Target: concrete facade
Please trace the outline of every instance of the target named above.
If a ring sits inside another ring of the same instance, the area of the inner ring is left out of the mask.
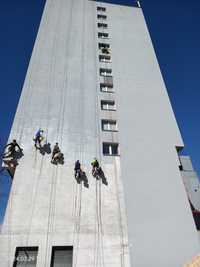
[[[179,170],[179,161],[175,147],[184,147],[160,71],[141,9],[136,7],[128,7],[85,0],[47,0],[39,31],[28,70],[9,140],[15,138],[24,149],[24,155],[20,160],[16,170],[0,238],[0,255],[1,267],[11,267],[13,263],[16,247],[35,246],[39,247],[37,267],[46,267],[50,265],[52,246],[73,246],[73,266],[97,266],[176,267],[181,266],[199,252],[200,247],[191,212]],[[51,155],[42,155],[34,148],[32,138],[39,127],[45,130],[46,140],[52,147],[57,140],[65,157],[65,164],[56,166],[50,163]],[[114,87],[112,93],[100,92],[100,84],[105,79],[99,75],[99,68],[112,69]],[[97,6],[106,7],[106,11],[108,28],[102,31],[110,34],[108,39],[98,38],[98,30]],[[88,177],[89,187],[77,183],[73,173],[74,163],[79,158]],[[107,184],[93,178],[90,163],[95,155],[99,160],[107,178]],[[120,143],[120,156],[103,156],[102,149],[102,142]],[[111,63],[99,62],[100,50],[97,43],[107,43],[111,45]],[[118,131],[110,132],[101,131],[101,119],[116,120]],[[101,110],[101,100],[115,101],[116,111]]]
[[[190,201],[196,211],[200,211],[200,184],[198,176],[193,167],[191,160],[189,156],[180,156],[181,167],[182,167],[181,173],[187,194]]]

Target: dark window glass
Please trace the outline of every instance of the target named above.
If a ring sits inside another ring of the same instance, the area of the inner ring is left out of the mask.
[[[117,125],[115,120],[102,120],[102,130],[105,131],[113,131],[111,132],[117,131]]]
[[[106,15],[98,14],[97,13],[97,18],[100,19],[106,19],[108,17]]]
[[[104,92],[113,93],[114,92],[113,89],[113,84],[109,84],[101,83],[100,86],[101,91]]]
[[[96,25],[100,28],[108,28],[108,24],[104,23],[99,23]]]
[[[111,60],[111,56],[107,55],[99,55],[99,61],[102,62],[110,62]]]
[[[111,100],[101,100],[101,109],[104,110],[116,110],[115,106],[115,102]]]
[[[109,155],[109,145],[107,144],[103,144],[103,154],[105,155]]]
[[[108,33],[98,32],[98,38],[108,38],[109,34]]]
[[[100,75],[105,76],[111,76],[109,75],[113,72],[112,71],[111,69],[101,68],[100,69]]]
[[[110,45],[106,43],[100,43],[98,44],[99,48],[100,49],[105,48],[109,49],[110,47]]]
[[[97,9],[98,11],[102,11],[105,12],[107,10],[105,9],[107,8],[103,7],[98,6]]]
[[[67,246],[63,246],[59,247],[53,247],[52,250],[51,267],[72,267],[73,263],[72,264],[73,258],[73,247]]]
[[[109,156],[115,156],[119,155],[118,146],[118,144],[116,143],[103,143],[103,154]]]

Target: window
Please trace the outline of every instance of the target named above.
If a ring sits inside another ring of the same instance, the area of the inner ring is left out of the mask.
[[[97,10],[100,11],[105,12],[106,10],[106,8],[104,7],[97,6]]]
[[[99,23],[97,24],[98,28],[107,29],[108,28],[108,24],[104,23]]]
[[[107,16],[106,15],[98,14],[97,13],[97,18],[100,19],[105,19],[103,20],[107,19]]]
[[[110,47],[110,45],[106,43],[99,43],[98,45],[99,49],[107,48],[108,50]]]
[[[103,154],[109,156],[115,156],[119,155],[119,150],[118,146],[120,146],[116,143],[103,143]]]
[[[50,267],[72,267],[73,263],[72,264],[73,258],[73,247],[69,246],[62,246],[60,247],[53,247],[52,250],[51,264]]]
[[[108,33],[98,32],[98,38],[108,39],[109,35]]]
[[[100,75],[103,76],[110,76],[111,72],[112,74],[112,69],[102,68],[100,68]]]
[[[110,54],[111,50],[110,52],[110,44],[104,43],[99,43],[98,46],[102,53],[103,54]]]
[[[115,120],[102,120],[102,130],[105,131],[117,131],[117,125]]]
[[[113,93],[113,84],[110,84],[100,83],[100,89],[102,92]]]
[[[110,63],[111,61],[111,56],[109,55],[99,55],[99,61],[101,62],[105,62]]]
[[[37,262],[38,248],[39,247],[17,247],[16,249],[15,258],[14,262],[13,267],[36,267]]]
[[[113,100],[101,100],[101,109],[104,110],[108,110],[115,111],[116,110],[115,103]]]

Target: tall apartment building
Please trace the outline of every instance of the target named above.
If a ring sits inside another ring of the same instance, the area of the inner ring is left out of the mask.
[[[180,162],[177,153],[183,144],[169,100],[142,11],[138,6],[129,7],[88,0],[47,0],[44,12],[9,139],[16,139],[23,149],[23,156],[17,160],[18,164],[15,169],[7,167],[13,177],[13,181],[0,238],[0,267],[20,266],[43,267],[85,266],[90,267],[179,267],[199,253],[199,240],[179,169]],[[50,150],[57,141],[64,155],[64,164],[52,165]],[[43,128],[46,139],[45,149],[36,150],[32,139],[38,128]],[[105,179],[95,179],[91,173],[91,159],[97,157],[105,174]],[[79,159],[87,177],[77,182],[74,176],[74,162]]]

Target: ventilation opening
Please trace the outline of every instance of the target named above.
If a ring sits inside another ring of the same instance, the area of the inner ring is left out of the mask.
[[[72,267],[73,265],[73,247],[71,246],[54,246],[56,247],[52,247],[52,252],[51,263],[50,267]]]

